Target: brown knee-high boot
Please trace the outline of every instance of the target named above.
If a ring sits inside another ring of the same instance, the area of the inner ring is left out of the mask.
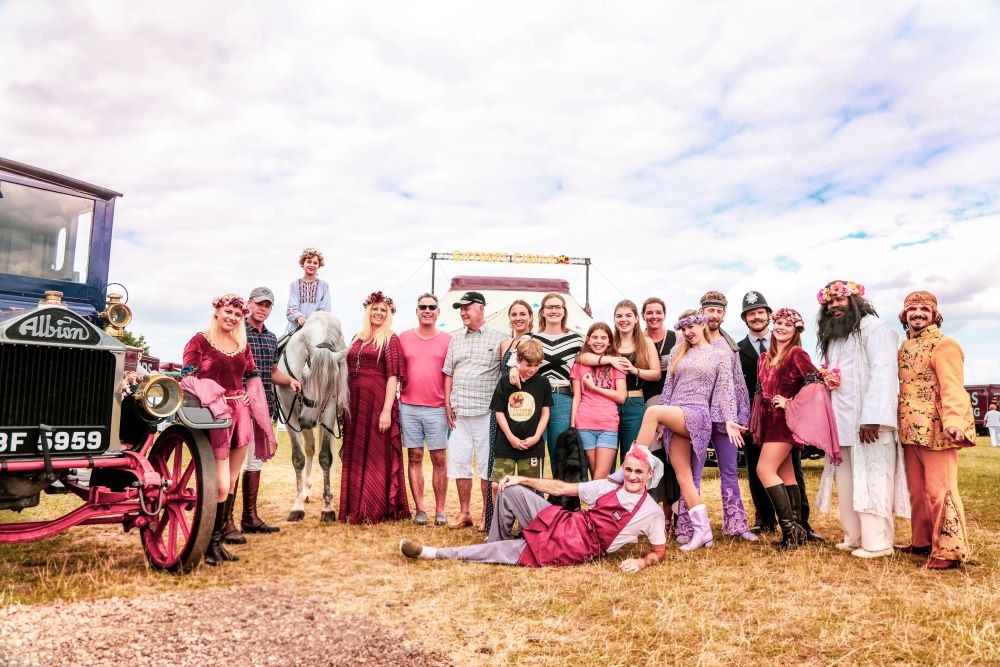
[[[257,514],[257,503],[261,471],[246,471],[243,475],[243,512],[241,520],[242,531],[246,533],[272,533],[281,531],[279,527],[268,525]]]

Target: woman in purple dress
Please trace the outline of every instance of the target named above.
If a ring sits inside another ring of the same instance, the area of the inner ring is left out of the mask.
[[[642,445],[652,443],[659,428],[663,428],[667,452],[681,490],[681,502],[688,506],[693,531],[690,541],[679,548],[689,552],[702,546],[712,546],[713,540],[706,507],[702,502],[692,474],[692,456],[703,465],[712,433],[712,414],[722,414],[729,439],[741,446],[743,428],[736,421],[734,390],[732,378],[732,355],[711,344],[706,338],[706,318],[698,311],[686,310],[674,326],[683,339],[668,356],[667,373],[659,405],[647,408],[636,442]]]
[[[395,311],[393,300],[376,291],[364,301],[365,314],[361,331],[353,341],[347,357],[349,376],[349,414],[344,425],[340,506],[341,520],[350,523],[375,523],[388,520],[409,519],[410,515],[405,485],[396,388],[405,375],[405,363],[398,337],[391,331],[392,315]]]
[[[808,382],[819,382],[819,375],[808,354],[801,346],[801,333],[805,328],[802,316],[794,309],[782,308],[774,312],[770,350],[758,363],[758,381],[751,424],[755,439],[763,444],[756,471],[775,510],[782,533],[782,540],[776,544],[780,548],[795,548],[808,539],[809,535],[801,524],[801,498],[792,463],[792,448],[803,449],[805,444],[796,439],[786,421],[785,407]]]

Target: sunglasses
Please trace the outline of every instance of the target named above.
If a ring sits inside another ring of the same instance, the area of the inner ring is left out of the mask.
[[[429,305],[425,304],[421,304],[417,306],[418,310],[424,311],[427,310],[436,310],[438,306],[433,304]]]

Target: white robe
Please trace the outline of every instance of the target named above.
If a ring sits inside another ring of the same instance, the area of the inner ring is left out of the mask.
[[[860,332],[831,342],[825,362],[830,368],[841,368],[841,385],[830,393],[841,447],[852,447],[853,506],[856,511],[891,518],[893,514],[909,518],[910,508],[901,448],[895,435],[898,427],[898,374],[897,355],[899,337],[889,324],[873,315],[866,315],[861,322]],[[860,427],[864,424],[878,424],[881,432],[892,432],[896,453],[894,469],[889,469],[891,456],[887,457],[883,446],[862,444],[859,438]],[[829,511],[835,468],[827,458],[816,503],[821,511]]]

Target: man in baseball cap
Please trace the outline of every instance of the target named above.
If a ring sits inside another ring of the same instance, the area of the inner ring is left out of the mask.
[[[247,343],[251,350],[263,385],[272,421],[276,416],[273,384],[290,385],[296,391],[300,390],[299,382],[277,370],[276,336],[264,325],[271,312],[275,299],[272,290],[264,286],[252,289],[249,296],[249,313],[246,320]],[[266,524],[257,514],[257,500],[261,473],[264,461],[255,457],[255,449],[252,444],[248,449],[246,466],[242,478],[242,488],[243,512],[241,520],[242,533],[270,533],[280,531],[278,527]],[[230,513],[224,531],[224,539],[227,543],[238,544],[246,543],[246,538],[236,528]]]
[[[468,291],[463,294],[459,301],[453,303],[453,308],[458,309],[471,304],[480,304],[485,306],[486,302],[485,298],[482,293],[475,291]]]

